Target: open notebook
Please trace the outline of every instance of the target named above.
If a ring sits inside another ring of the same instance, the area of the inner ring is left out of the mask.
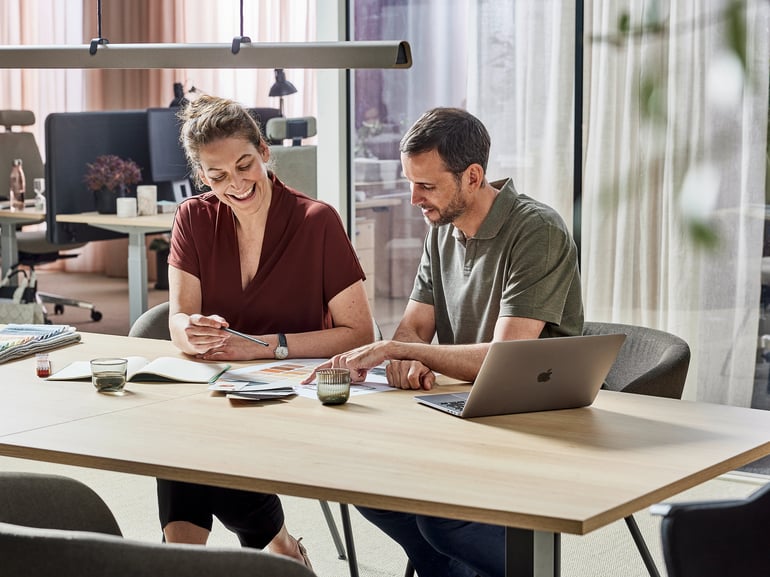
[[[493,342],[470,391],[459,393],[446,393],[419,395],[415,398],[421,403],[454,415],[465,418],[582,407],[592,404],[625,339],[623,334],[593,335]]]
[[[160,357],[150,361],[145,358],[137,356],[124,357],[128,360],[126,380],[136,382],[164,382],[173,381],[195,383],[212,383],[224,372],[230,368],[230,364],[201,362],[173,357]],[[76,361],[58,371],[49,377],[48,380],[82,380],[91,379],[90,361]]]

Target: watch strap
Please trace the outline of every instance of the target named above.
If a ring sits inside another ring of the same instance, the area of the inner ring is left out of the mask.
[[[274,351],[274,358],[281,360],[288,358],[288,351],[287,340],[285,334],[281,333],[277,333],[278,345]]]

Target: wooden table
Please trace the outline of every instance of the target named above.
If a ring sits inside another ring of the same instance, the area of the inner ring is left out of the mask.
[[[36,211],[31,208],[26,208],[22,211],[13,211],[9,209],[0,210],[0,251],[2,276],[3,278],[13,264],[18,263],[18,250],[16,230],[16,225],[28,225],[42,222],[45,218],[45,213]]]
[[[147,264],[145,240],[146,234],[171,231],[174,217],[174,213],[164,213],[151,216],[121,217],[111,214],[101,214],[95,212],[72,214],[56,214],[57,222],[79,223],[129,235],[128,252],[129,315],[129,320],[131,324],[147,309]]]
[[[590,408],[464,420],[416,404],[410,391],[397,391],[359,396],[344,405],[331,407],[303,397],[267,403],[233,402],[211,395],[202,384],[127,384],[130,396],[99,396],[88,382],[45,382],[35,378],[32,358],[0,366],[0,454],[23,458],[224,486],[500,524],[508,527],[509,545],[525,546],[509,559],[508,575],[559,575],[559,533],[585,534],[770,453],[770,412],[604,391]],[[158,356],[177,353],[169,342],[84,333],[83,343],[50,353],[56,370],[71,360],[82,360],[105,354]]]

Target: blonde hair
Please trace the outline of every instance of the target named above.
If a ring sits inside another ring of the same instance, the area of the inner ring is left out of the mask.
[[[233,100],[209,95],[202,95],[179,110],[178,115],[181,122],[180,141],[184,149],[196,186],[200,187],[204,184],[200,180],[200,149],[207,144],[223,138],[242,138],[252,143],[261,152],[267,145],[259,125],[246,108]]]

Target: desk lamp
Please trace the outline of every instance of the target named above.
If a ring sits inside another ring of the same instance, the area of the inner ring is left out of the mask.
[[[269,94],[270,97],[279,97],[279,107],[280,115],[284,117],[284,102],[283,97],[292,94],[297,93],[296,87],[286,79],[285,73],[283,69],[274,69],[275,77],[275,82],[270,89]]]

